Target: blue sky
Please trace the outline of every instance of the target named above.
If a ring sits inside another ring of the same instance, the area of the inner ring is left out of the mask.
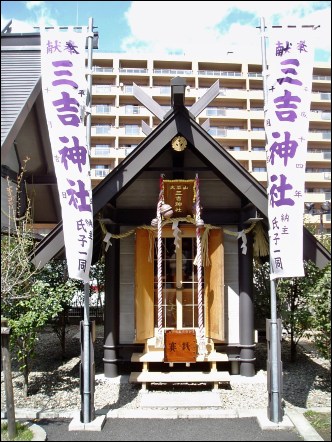
[[[229,50],[241,57],[260,60],[260,33],[258,27],[260,23],[260,17],[264,17],[267,27],[275,25],[317,25],[321,26],[314,32],[315,38],[315,61],[331,61],[331,1],[275,1],[271,2],[245,1],[197,1],[193,2],[183,1],[30,1],[1,1],[1,29],[11,18],[13,22],[13,32],[34,32],[33,26],[45,25],[50,26],[84,26],[88,24],[88,20],[91,16],[99,33],[99,52],[109,52],[146,53],[163,55],[168,54],[184,54],[198,57],[203,56],[223,57]]]

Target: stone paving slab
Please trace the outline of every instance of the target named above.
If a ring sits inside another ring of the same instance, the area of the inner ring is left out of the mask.
[[[173,392],[172,394],[166,393],[161,393],[149,392],[142,395],[140,406],[142,408],[178,408],[182,407],[186,408],[201,407],[221,407],[222,405],[220,397],[218,393],[212,392],[192,392],[188,393],[184,392],[178,392],[180,393]]]

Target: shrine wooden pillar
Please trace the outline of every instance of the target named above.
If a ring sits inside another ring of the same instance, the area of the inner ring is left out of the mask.
[[[255,346],[254,339],[254,313],[253,290],[253,245],[252,232],[247,234],[247,249],[246,254],[243,254],[241,249],[242,241],[240,238],[239,243],[239,318],[240,356],[240,375],[250,377],[255,375],[255,363],[254,350]],[[243,225],[241,228],[245,228]]]
[[[119,261],[120,257],[119,251],[120,249],[119,240],[115,239],[111,239],[112,245],[110,245],[105,255],[105,294],[104,317],[104,356],[103,360],[104,364],[104,376],[112,378],[118,376],[118,356],[119,334],[119,271],[120,265]],[[111,226],[112,233],[118,233],[118,230],[117,226]]]

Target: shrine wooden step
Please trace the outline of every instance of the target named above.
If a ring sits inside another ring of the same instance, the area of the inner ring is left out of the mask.
[[[144,363],[149,362],[147,363],[154,362],[164,362],[164,353],[163,349],[158,351],[154,351],[145,353],[133,353],[131,359],[132,362],[140,362]],[[197,355],[196,362],[228,362],[228,358],[227,354],[216,352],[212,352],[206,355]]]
[[[174,372],[161,372],[146,371],[142,372],[132,372],[129,378],[129,383],[140,383],[144,384],[149,383],[212,383],[216,384],[220,382],[230,382],[231,377],[228,371],[216,371],[202,372],[196,371]]]

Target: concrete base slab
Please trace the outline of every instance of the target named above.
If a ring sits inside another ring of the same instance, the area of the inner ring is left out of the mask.
[[[106,415],[102,415],[96,416],[94,420],[88,423],[82,423],[80,420],[80,413],[77,413],[69,424],[69,426],[68,430],[71,431],[101,431],[103,427],[106,420]]]
[[[178,408],[182,407],[186,408],[203,407],[220,407],[222,406],[220,397],[218,393],[212,392],[193,392],[187,393],[183,392],[168,394],[170,393],[164,393],[148,392],[143,394],[141,399],[140,406],[142,408]]]
[[[267,415],[267,411],[263,410],[265,411],[261,411],[256,414],[258,423],[261,429],[264,430],[269,430],[274,429],[278,430],[283,429],[288,429],[294,427],[293,423],[292,422],[289,418],[288,416],[283,416],[283,420],[281,422],[275,423],[269,420]]]

